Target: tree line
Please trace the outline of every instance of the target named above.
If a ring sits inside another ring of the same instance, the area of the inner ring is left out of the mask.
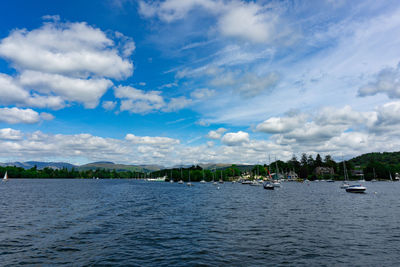
[[[30,169],[25,169],[21,167],[9,166],[5,167],[0,167],[0,174],[2,178],[7,170],[9,178],[69,178],[81,178],[85,179],[92,178],[145,178],[145,173],[141,172],[127,171],[117,171],[114,169],[102,169],[88,170],[80,171],[74,168],[70,169],[64,168],[60,169],[46,168],[38,170],[36,166]]]
[[[216,181],[220,180],[229,181],[237,178],[245,173],[249,173],[251,177],[260,176],[268,177],[268,172],[286,174],[290,172],[295,172],[302,179],[307,179],[311,180],[320,179],[328,179],[343,180],[344,176],[344,164],[351,179],[359,179],[361,176],[354,175],[353,171],[358,170],[359,175],[361,172],[366,180],[377,179],[390,179],[390,175],[394,178],[395,173],[400,172],[400,152],[385,152],[383,153],[370,153],[359,156],[347,161],[337,162],[329,155],[322,157],[318,153],[314,159],[314,156],[303,153],[299,161],[294,155],[290,160],[285,162],[280,160],[275,161],[270,164],[256,165],[246,167],[234,165],[226,168],[209,170],[203,168],[198,165],[194,165],[188,168],[177,168],[165,169],[149,173],[134,171],[107,169],[84,170],[70,169],[65,168],[59,169],[48,168],[38,169],[36,166],[30,169],[26,169],[14,166],[0,167],[0,174],[2,178],[7,170],[9,178],[98,178],[135,178],[140,179],[150,177],[160,177],[165,176],[169,179],[186,181],[190,180],[195,182],[203,179],[207,181]],[[316,174],[316,167],[323,167],[333,171],[327,174]]]

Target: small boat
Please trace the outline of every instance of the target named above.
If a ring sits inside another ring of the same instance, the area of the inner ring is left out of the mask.
[[[334,180],[330,179],[328,180],[325,181],[327,182],[332,183],[336,182]]]
[[[243,184],[251,184],[252,182],[248,180],[244,180],[240,183]]]
[[[173,181],[172,179],[168,182],[173,183],[174,183],[174,179]]]
[[[205,180],[201,180],[200,183],[205,184],[207,182]]]
[[[260,186],[263,184],[261,183],[260,183],[256,180],[255,180],[251,182],[250,185],[251,186]]]
[[[187,182],[187,186],[191,187],[192,186],[194,185],[191,183],[190,176],[190,169],[189,171],[189,181]]]
[[[350,186],[347,182],[343,182],[341,186],[340,187],[341,189],[345,189],[349,187]]]
[[[166,178],[166,176],[162,177],[152,178],[147,178],[146,181],[157,182],[165,182]]]
[[[267,182],[263,184],[264,189],[269,190],[274,190],[275,186],[271,183],[269,182]]]
[[[347,182],[349,179],[346,166],[345,163],[344,159],[343,162],[343,166],[344,176],[344,180],[341,186],[339,187],[342,189],[346,189],[351,185]]]
[[[8,175],[7,170],[2,180],[3,182],[7,182],[8,180]]]
[[[366,187],[365,187],[361,185],[351,185],[346,188],[346,192],[355,193],[364,193],[366,191]]]
[[[179,184],[183,184],[184,183],[183,180],[179,180],[178,183]]]
[[[280,182],[276,181],[274,181],[273,184],[274,187],[281,187],[281,186]]]

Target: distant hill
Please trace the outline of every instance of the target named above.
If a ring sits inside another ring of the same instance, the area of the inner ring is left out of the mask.
[[[154,165],[134,165],[116,164],[112,162],[92,162],[94,163],[90,163],[77,167],[78,170],[82,171],[87,170],[106,169],[106,170],[110,169],[114,169],[117,171],[128,171],[147,172],[156,171],[161,169],[163,168],[162,166]]]
[[[172,168],[181,168],[179,167],[185,168],[189,168],[194,165],[196,166],[197,165],[206,170],[222,170],[230,168],[233,164],[229,164],[217,163],[218,164],[212,163],[206,163],[208,164],[198,163],[200,164],[186,165],[177,165],[173,167]],[[240,170],[243,171],[247,171],[252,169],[255,165],[247,165],[241,164],[243,165],[237,164],[234,165]],[[168,168],[166,169],[170,169],[172,167]]]
[[[15,162],[1,163],[0,166],[12,166],[21,167],[25,169],[30,169],[36,166],[38,170],[39,169],[43,169],[45,168],[60,169],[66,168],[69,170],[75,167],[76,169],[76,166],[72,164],[63,162],[46,162],[32,161],[28,161],[26,162]]]
[[[377,152],[372,152],[374,153],[369,153],[365,154],[355,157],[350,160],[355,166],[366,166],[369,162],[373,161],[385,164],[393,165],[397,165],[400,164],[400,152],[381,152],[383,153]]]

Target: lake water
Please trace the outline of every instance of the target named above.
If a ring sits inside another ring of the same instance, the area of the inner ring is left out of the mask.
[[[265,190],[261,187],[227,183],[217,186],[210,184],[195,184],[194,188],[186,185],[128,180],[16,180],[0,184],[0,266],[26,265],[33,266],[64,264],[69,266],[96,265],[139,266],[299,266],[400,266],[400,183],[382,182],[364,183],[368,188],[366,194],[350,194],[339,188],[340,183],[313,182],[308,185],[299,183],[283,183],[282,188],[274,191]]]

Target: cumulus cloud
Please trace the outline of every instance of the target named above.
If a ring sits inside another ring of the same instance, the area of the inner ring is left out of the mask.
[[[133,74],[133,65],[129,57],[133,53],[135,46],[132,39],[118,32],[109,36],[101,30],[91,26],[84,22],[73,22],[62,23],[58,16],[45,16],[44,19],[49,20],[40,27],[32,30],[22,29],[13,30],[8,36],[0,40],[0,56],[10,62],[11,66],[15,68],[17,72],[14,76],[0,74],[0,103],[6,105],[14,105],[28,107],[44,107],[56,109],[63,108],[69,103],[81,103],[87,108],[93,108],[97,106],[101,97],[113,84],[110,79],[124,79]]]
[[[3,128],[5,129],[0,129],[0,140],[4,141],[5,140],[9,140],[7,141],[14,140],[21,140],[23,137],[23,135],[21,131],[12,129],[10,128]]]
[[[249,40],[258,43],[264,43],[273,40],[275,36],[275,28],[278,18],[275,14],[267,12],[263,8],[263,7],[253,2],[248,3],[240,2],[234,2],[227,7],[227,11],[223,13],[219,21],[219,28],[221,33],[226,36],[242,38],[245,40]]]
[[[35,88],[35,90],[43,94],[48,95],[54,94],[60,96],[61,98],[71,102],[79,102],[84,104],[86,108],[95,108],[98,104],[101,97],[112,85],[112,81],[103,78],[87,79],[74,78],[56,74],[45,73],[33,71],[25,71],[19,76],[20,83],[26,88]]]
[[[226,133],[222,138],[222,143],[227,145],[230,146],[236,146],[244,144],[242,143],[247,143],[250,141],[249,138],[249,134],[245,132],[241,131],[234,133]]]
[[[364,86],[359,89],[358,92],[359,96],[364,96],[375,95],[381,93],[387,94],[389,98],[400,98],[400,62],[396,68],[386,68],[380,71],[376,76],[375,81],[371,82]]]
[[[10,60],[16,69],[27,69],[42,72],[85,77],[94,75],[103,76],[120,79],[131,75],[133,70],[133,65],[129,60],[122,57],[117,50],[113,47],[114,41],[106,36],[104,32],[97,28],[91,27],[84,22],[78,23],[66,23],[51,22],[45,23],[42,27],[29,31],[25,29],[13,30],[9,36],[1,40],[0,45],[0,56]]]
[[[22,123],[27,124],[31,124],[36,123],[42,120],[51,120],[55,118],[50,114],[48,113],[39,113],[31,109],[21,109],[14,107],[12,108],[0,108],[0,122],[4,122],[12,124]]]
[[[289,117],[272,117],[257,125],[256,127],[256,131],[268,133],[286,133],[304,125],[304,124],[306,120],[306,116],[303,114],[293,116]]]
[[[222,135],[223,134],[228,130],[224,128],[218,128],[220,129],[210,131],[207,135],[207,138],[214,139],[220,139]]]
[[[130,86],[119,86],[114,88],[115,96],[121,100],[120,111],[128,111],[134,113],[144,114],[156,111],[173,112],[184,108],[188,106],[192,103],[192,100],[187,98],[183,96],[175,98],[170,98],[168,102],[165,101],[163,96],[161,96],[162,91],[147,91],[134,88]]]
[[[139,137],[141,136],[136,136],[133,134],[127,134],[125,138],[127,140],[135,144],[150,145],[156,145],[154,146],[161,145],[170,145],[179,144],[180,142],[179,140],[167,137],[153,137],[145,136]]]
[[[237,38],[256,43],[267,43],[273,41],[285,31],[288,35],[288,30],[283,31],[282,25],[279,25],[280,19],[277,13],[279,10],[270,5],[266,7],[254,2],[236,1],[201,0],[188,0],[184,1],[170,0],[165,1],[155,1],[151,2],[139,1],[139,13],[145,17],[157,17],[161,20],[168,23],[185,18],[190,11],[201,9],[216,17],[218,22],[218,31],[223,36]],[[276,31],[278,24],[281,28],[280,33]]]
[[[119,86],[114,89],[114,93],[116,98],[122,99],[120,109],[122,111],[128,111],[132,113],[138,113],[143,114],[158,110],[165,106],[165,102],[163,98],[160,94],[163,92],[159,91],[147,91],[141,90],[128,86]]]
[[[113,110],[116,106],[117,102],[113,101],[103,101],[102,106],[105,110]]]

